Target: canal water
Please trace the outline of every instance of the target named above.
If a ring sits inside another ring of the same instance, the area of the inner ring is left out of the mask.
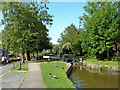
[[[118,72],[111,72],[113,73],[106,71],[97,71],[88,69],[79,64],[78,64],[74,67],[76,67],[76,70],[72,72],[70,76],[69,77],[70,80],[75,84],[77,88],[82,88],[80,89],[85,88],[118,88]]]

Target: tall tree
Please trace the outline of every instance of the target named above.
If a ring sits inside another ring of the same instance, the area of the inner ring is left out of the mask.
[[[2,39],[2,32],[0,32],[0,42]]]
[[[44,2],[35,2],[37,3],[32,2],[28,3],[22,2],[11,2],[9,3],[3,3],[1,4],[2,8],[2,12],[4,17],[3,21],[2,19],[3,24],[6,24],[5,29],[3,32],[3,45],[5,48],[6,49],[10,49],[15,52],[18,52],[16,53],[22,52],[23,56],[24,56],[25,51],[27,53],[28,53],[33,50],[35,50],[37,52],[42,48],[44,48],[42,44],[46,44],[44,43],[48,42],[49,45],[49,40],[46,27],[43,23],[45,23],[51,26],[52,16],[48,14],[46,9],[48,9],[49,8],[45,5],[48,3]],[[44,42],[42,43],[43,39],[44,40]],[[23,57],[23,61],[24,61],[24,57]],[[46,38],[44,39],[42,38]],[[8,36],[5,36],[6,35]],[[31,46],[33,47],[30,47]]]
[[[84,7],[85,11],[89,14],[84,14],[84,17],[83,15],[82,19],[84,23],[84,26],[86,30],[88,33],[88,38],[89,36],[87,43],[89,46],[89,50],[92,54],[97,55],[97,56],[99,59],[103,59],[107,57],[110,61],[110,54],[111,46],[114,45],[116,46],[117,44],[115,40],[120,36],[120,11],[119,13],[120,2],[88,2],[88,5]]]
[[[76,26],[72,24],[66,28],[63,32],[62,34],[61,32],[61,35],[58,41],[62,46],[61,48],[64,50],[69,50],[67,51],[71,50],[71,46],[73,41],[76,34],[77,31],[78,33],[78,29],[75,27]]]

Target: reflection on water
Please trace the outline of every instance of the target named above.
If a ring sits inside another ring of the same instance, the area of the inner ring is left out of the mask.
[[[118,88],[118,72],[114,72],[114,73],[102,71],[100,72],[101,71],[96,71],[88,69],[82,67],[82,65],[78,64],[76,66],[76,70],[73,72],[72,73],[69,77],[70,80],[73,81],[73,82],[76,86],[78,88]]]

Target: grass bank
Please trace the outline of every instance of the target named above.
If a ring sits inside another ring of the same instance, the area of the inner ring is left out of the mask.
[[[118,66],[118,63],[120,62],[116,61],[111,61],[99,60],[99,61],[94,57],[89,58],[85,56],[81,56],[78,58],[81,58],[86,61],[96,64],[101,65],[107,65],[114,66]]]
[[[99,61],[94,57],[88,58],[90,57],[82,56],[76,56],[75,58],[77,59],[82,58],[84,60],[95,64],[104,65],[117,66],[118,66],[118,63],[120,62],[116,61],[111,61],[99,60]],[[72,56],[71,55],[71,57],[72,57]]]
[[[118,61],[97,61],[96,59],[92,59],[88,58],[89,59],[84,60],[95,64],[104,65],[117,66],[118,66]]]
[[[28,63],[31,61],[27,61],[27,62],[21,64],[21,68],[20,70],[20,65],[14,66],[16,67],[11,68],[12,71],[16,70],[23,71],[28,71]]]
[[[66,74],[67,68],[65,63],[59,62],[51,62],[47,63],[42,63],[40,64],[42,73],[43,81],[47,88],[75,88],[75,87],[72,82],[68,79]],[[54,76],[56,76],[56,79],[54,79]],[[62,69],[63,66],[64,69]],[[51,76],[50,74],[51,72]]]

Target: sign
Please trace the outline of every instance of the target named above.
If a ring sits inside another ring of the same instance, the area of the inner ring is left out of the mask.
[[[43,56],[43,58],[50,58],[50,56]]]

